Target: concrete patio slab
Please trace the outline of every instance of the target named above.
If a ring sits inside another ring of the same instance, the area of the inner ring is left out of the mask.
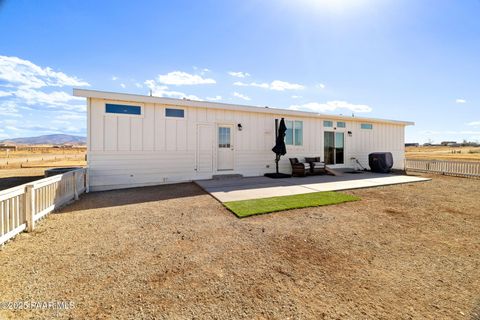
[[[255,177],[220,180],[201,180],[195,181],[198,185],[214,197],[221,202],[225,202],[245,200],[310,193],[324,191],[334,191],[365,188],[416,182],[427,181],[432,179],[414,176],[387,174],[382,174],[367,172],[363,172],[357,174],[345,173],[341,176],[333,176],[323,175],[319,176],[297,177],[282,179],[273,179],[265,177]]]

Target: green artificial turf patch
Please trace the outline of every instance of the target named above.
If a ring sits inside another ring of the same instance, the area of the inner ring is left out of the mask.
[[[224,205],[239,217],[246,217],[252,215],[267,213],[286,210],[310,207],[329,205],[337,204],[347,202],[360,200],[360,198],[352,195],[335,192],[314,192],[316,193],[311,193],[287,196],[283,196],[259,199],[225,202]]]

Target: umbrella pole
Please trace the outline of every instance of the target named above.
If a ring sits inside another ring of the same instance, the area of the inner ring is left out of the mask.
[[[276,166],[276,173],[279,174],[279,156],[280,155],[276,154],[276,160],[275,158]],[[278,119],[275,119],[275,136],[277,139],[278,135]]]

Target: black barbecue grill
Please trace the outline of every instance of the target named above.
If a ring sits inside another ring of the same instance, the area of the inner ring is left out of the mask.
[[[392,153],[388,152],[376,152],[374,153],[370,153],[369,156],[369,165],[372,172],[383,173],[388,173],[390,172],[392,167],[393,167],[393,158]]]

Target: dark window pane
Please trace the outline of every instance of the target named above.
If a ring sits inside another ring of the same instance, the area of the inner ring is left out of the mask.
[[[165,112],[166,117],[173,117],[184,118],[184,110],[182,109],[177,109],[167,108],[166,107]]]
[[[361,129],[373,129],[373,125],[372,124],[362,123],[361,125]]]
[[[139,106],[122,105],[116,104],[106,104],[106,113],[124,114],[141,115],[141,107]]]
[[[334,144],[334,132],[324,132],[324,153],[325,163],[328,164],[334,164],[334,149],[335,151]]]
[[[344,133],[338,132],[336,133],[335,134],[335,163],[338,164],[343,164],[344,162]]]

